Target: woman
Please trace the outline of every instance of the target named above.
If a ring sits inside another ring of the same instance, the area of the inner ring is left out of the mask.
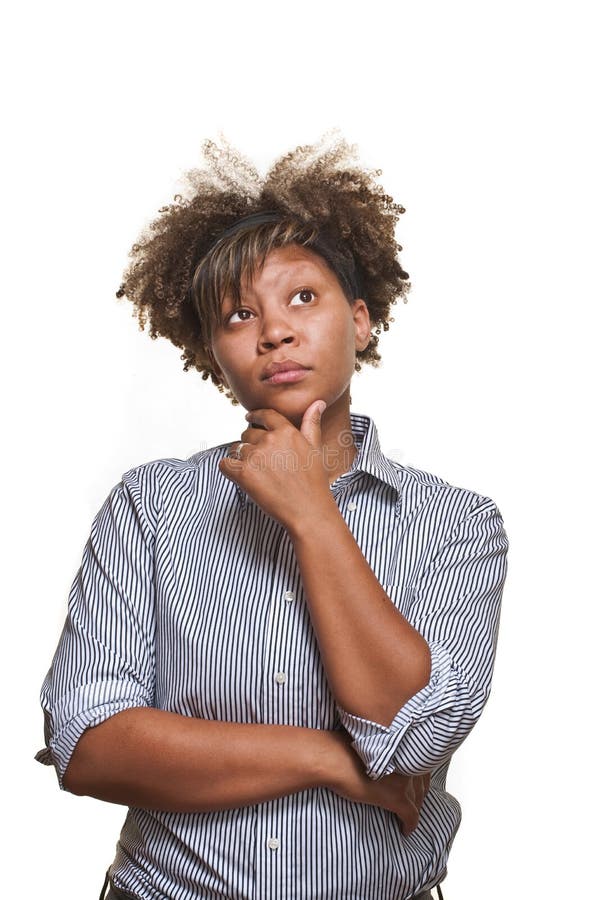
[[[446,874],[448,853],[460,821],[460,806],[444,788],[450,758],[475,724],[489,695],[508,545],[501,516],[493,500],[383,456],[372,417],[350,411],[350,381],[363,362],[378,364],[377,335],[389,327],[391,305],[409,290],[394,234],[401,209],[354,159],[354,149],[342,141],[300,148],[277,161],[264,179],[232,147],[205,142],[206,168],[188,173],[189,194],[175,197],[137,242],[119,294],[133,302],[140,324],[183,348],[184,369],[194,367],[248,413],[241,437],[183,459],[160,459],[135,467],[113,488],[96,517],[71,591],[65,628],[42,691],[47,746],[36,758],[56,767],[61,788],[130,807],[107,877],[108,897],[159,898],[429,898]]]

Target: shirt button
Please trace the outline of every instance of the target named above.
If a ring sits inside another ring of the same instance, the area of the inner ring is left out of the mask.
[[[275,850],[279,848],[280,843],[279,839],[271,837],[267,841],[267,845],[270,849]]]
[[[356,509],[357,505],[357,504],[353,502],[349,502],[347,507],[349,511],[353,511]]]
[[[291,591],[286,591],[284,594],[284,598],[287,602],[291,602],[294,601],[295,597],[294,593]]]
[[[275,675],[275,679],[277,683],[282,684],[286,682],[287,678],[286,674],[283,672],[279,672]]]

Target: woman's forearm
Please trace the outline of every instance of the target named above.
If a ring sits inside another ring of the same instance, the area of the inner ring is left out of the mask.
[[[71,792],[129,806],[178,812],[200,812],[251,805],[313,787],[326,786],[331,779],[340,745],[333,732],[282,725],[244,724],[192,718],[153,708],[131,708],[123,711],[84,732],[75,749],[63,780],[65,788]]]

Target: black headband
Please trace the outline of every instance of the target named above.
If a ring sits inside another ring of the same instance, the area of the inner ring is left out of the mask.
[[[218,243],[225,239],[231,237],[239,231],[269,223],[272,223],[284,220],[284,214],[274,211],[266,211],[251,214],[236,221],[217,237],[205,255],[211,252]]]

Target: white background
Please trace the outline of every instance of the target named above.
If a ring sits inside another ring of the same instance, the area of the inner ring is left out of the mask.
[[[445,900],[592,896],[595,875],[594,696],[598,591],[591,567],[598,540],[594,370],[598,293],[598,36],[591,3],[492,2],[294,3],[107,2],[96,4],[55,2],[16,5],[3,25],[3,246],[4,529],[3,820],[7,828],[2,895],[80,900],[97,897],[124,818],[124,808],[59,792],[53,771],[32,760],[43,741],[39,689],[59,637],[71,586],[94,514],[128,467],[163,456],[186,457],[197,450],[240,437],[244,415],[195,372],[184,373],[179,350],[140,332],[127,302],[113,297],[137,233],[174,194],[182,171],[199,164],[201,140],[222,132],[264,171],[275,157],[337,125],[367,165],[383,169],[382,184],[407,209],[398,232],[413,288],[407,305],[397,304],[391,331],[381,336],[382,368],[365,367],[352,386],[353,410],[374,416],[384,453],[494,498],[503,514],[511,546],[492,696],[474,733],[455,755],[447,786],[461,801],[464,819],[450,856]]]

